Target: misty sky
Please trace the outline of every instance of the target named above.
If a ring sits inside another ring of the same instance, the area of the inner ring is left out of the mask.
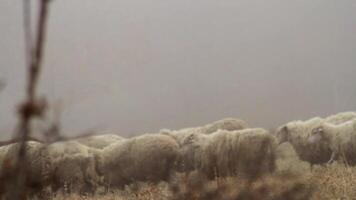
[[[155,132],[161,128],[174,129],[202,124],[226,117],[244,118],[253,127],[274,127],[294,119],[304,119],[318,115],[324,116],[341,111],[356,110],[356,0],[300,0],[296,1],[276,0],[103,0],[53,0],[50,10],[48,36],[45,55],[44,70],[41,76],[39,93],[48,96],[51,102],[60,100],[65,103],[62,119],[65,134],[72,134],[93,128],[112,130],[125,135]],[[6,82],[6,88],[0,92],[0,121],[1,139],[8,138],[16,123],[15,106],[24,96],[25,73],[22,19],[22,0],[0,0],[0,79]]]

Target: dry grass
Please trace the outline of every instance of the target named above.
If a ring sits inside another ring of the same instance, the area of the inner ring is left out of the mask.
[[[344,165],[338,164],[334,164],[326,168],[324,167],[318,167],[314,169],[312,175],[308,179],[309,182],[313,183],[317,186],[316,191],[312,199],[343,199],[347,200],[356,199],[356,167],[348,167]]]
[[[85,199],[90,200],[98,199],[103,200],[163,200],[172,199],[171,193],[168,191],[170,191],[167,184],[163,183],[156,185],[145,184],[141,183],[142,184],[133,185],[129,187],[127,187],[123,190],[116,190],[104,195],[96,195],[92,197],[84,197],[77,194],[65,195],[58,195],[52,199],[55,200],[61,200],[68,199],[77,200],[81,200]]]
[[[340,164],[336,164],[326,167],[319,166],[314,168],[312,172],[301,176],[281,173],[270,176],[264,177],[252,183],[238,178],[229,178],[216,181],[207,181],[203,179],[197,179],[198,176],[192,176],[185,181],[181,176],[169,184],[162,183],[157,186],[146,184],[140,184],[125,188],[125,190],[117,190],[105,195],[97,195],[93,197],[87,197],[83,199],[92,200],[96,199],[109,200],[176,200],[180,199],[199,200],[207,199],[238,200],[258,200],[262,199],[267,200],[303,200],[308,199],[315,200],[320,199],[324,200],[333,199],[343,199],[347,200],[356,199],[356,167],[346,167]],[[84,198],[78,195],[75,194],[67,196],[59,195],[53,199],[57,200],[68,199],[78,200]]]

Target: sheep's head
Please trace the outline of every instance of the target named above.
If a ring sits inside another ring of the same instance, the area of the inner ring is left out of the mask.
[[[319,143],[324,140],[325,140],[325,134],[324,130],[322,126],[320,126],[318,127],[313,129],[310,136],[309,135],[308,142],[310,144],[315,144]]]
[[[287,125],[285,125],[277,129],[276,135],[278,142],[278,144],[283,144],[281,143],[288,142],[289,140],[289,130]]]

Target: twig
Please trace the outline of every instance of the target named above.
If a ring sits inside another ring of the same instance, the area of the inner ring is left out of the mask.
[[[44,99],[39,101],[35,99],[36,92],[36,88],[41,68],[43,52],[43,48],[45,40],[45,33],[47,22],[48,6],[49,0],[40,0],[40,12],[38,22],[37,32],[37,36],[35,48],[31,53],[31,58],[28,69],[27,90],[27,98],[24,104],[20,105],[20,113],[21,117],[19,133],[22,139],[23,144],[21,146],[19,154],[20,158],[25,154],[25,147],[24,143],[27,139],[30,134],[30,124],[31,118],[37,116],[41,116],[45,110],[46,104]]]
[[[44,112],[46,107],[46,103],[44,99],[40,100],[36,99],[36,89],[38,81],[39,76],[41,71],[41,67],[43,55],[43,48],[45,41],[45,34],[47,22],[48,8],[50,0],[40,0],[39,4],[40,4],[37,32],[36,35],[36,42],[34,48],[32,45],[31,29],[30,20],[30,4],[29,0],[24,0],[24,26],[26,50],[28,55],[27,60],[28,69],[27,78],[26,100],[21,104],[19,108],[20,120],[18,132],[18,135],[21,139],[21,144],[18,156],[19,160],[15,169],[15,184],[17,184],[18,189],[17,194],[11,196],[15,199],[20,198],[22,194],[18,191],[23,191],[26,178],[24,163],[26,163],[26,142],[31,134],[31,130],[30,123],[32,118],[41,116]]]
[[[28,64],[31,60],[31,56],[33,52],[33,40],[32,36],[31,13],[31,4],[30,0],[23,0],[23,22],[24,36],[25,54],[26,63]]]

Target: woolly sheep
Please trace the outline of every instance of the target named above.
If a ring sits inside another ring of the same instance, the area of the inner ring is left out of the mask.
[[[323,123],[321,126],[314,129],[311,136],[309,138],[309,142],[315,145],[321,143],[326,143],[332,151],[332,154],[329,159],[328,164],[330,164],[334,161],[340,159],[344,159],[345,162],[350,165],[356,165],[356,119],[354,120],[348,121],[344,123],[336,125],[328,123]]]
[[[175,130],[170,130],[166,129],[160,130],[160,132],[158,133],[169,136],[176,140],[179,145],[183,145],[181,144],[185,142],[184,141],[192,135],[196,133],[200,133],[199,129],[195,128],[185,128],[187,129]]]
[[[324,122],[330,123],[336,125],[356,118],[356,112],[342,112],[328,117],[324,119],[317,117],[310,119],[306,121],[294,121],[290,122],[285,125],[281,126],[277,131],[277,137],[280,144],[286,142],[290,142],[296,151],[298,155],[301,160],[309,162],[312,166],[315,164],[322,164],[327,163],[331,155],[331,150],[325,142],[319,142],[315,144],[308,143],[308,139],[315,128],[320,126]]]
[[[226,119],[219,120],[203,126],[199,127],[184,128],[184,129],[177,130],[171,131],[173,130],[163,129],[159,133],[169,135],[175,138],[180,145],[182,144],[184,140],[185,140],[193,134],[199,133],[206,134],[210,134],[220,129],[221,130],[229,130],[227,131],[241,130],[247,128],[248,126],[246,122],[242,120],[233,118],[224,118]]]
[[[0,148],[0,177],[2,173],[2,171],[4,162],[3,164],[3,162],[5,157],[8,150],[13,144],[10,144],[2,146]]]
[[[312,166],[315,164],[322,164],[326,163],[329,159],[331,155],[331,151],[327,144],[323,143],[319,143],[315,145],[308,143],[308,138],[312,132],[313,129],[321,125],[323,121],[323,119],[319,117],[316,117],[306,121],[294,121],[290,122],[285,125],[281,126],[277,131],[276,135],[280,145],[285,142],[289,142],[293,147],[301,160],[309,162]]]
[[[201,128],[202,129],[201,131],[206,134],[210,134],[215,132],[220,129],[223,130],[231,131],[240,130],[244,129],[248,127],[248,124],[244,121],[239,119],[231,118],[224,118],[226,119],[219,120],[214,122],[210,124],[208,124]]]
[[[96,170],[95,156],[98,152],[98,150],[90,148],[75,141],[63,141],[59,142],[53,143],[45,147],[45,151],[48,155],[51,161],[51,169],[52,189],[55,191],[62,189],[66,190],[65,192],[75,191],[78,192],[86,190],[87,191],[93,191],[97,185],[100,181],[100,177],[97,175]]]
[[[52,176],[52,190],[55,191],[61,190],[66,193],[77,192],[81,192],[79,193],[86,192],[93,193],[95,190],[100,180],[96,173],[95,160],[94,156],[90,156],[81,154],[75,154],[73,155],[66,155],[60,158],[54,160],[53,164],[55,167]]]
[[[305,175],[305,173],[310,173],[310,165],[308,162],[300,160],[300,159],[292,145],[289,143],[284,143],[280,145],[279,144],[276,150],[276,171],[279,173],[286,173],[284,172],[295,174]]]
[[[81,138],[77,139],[76,141],[86,146],[93,148],[102,149],[111,144],[124,139],[123,137],[117,135],[111,134],[105,134],[103,135],[98,135]]]
[[[312,145],[308,143],[308,139],[313,129],[319,126],[323,121],[323,119],[319,117],[315,117],[306,121],[294,121],[290,122],[283,126],[278,129],[277,134],[277,138],[280,144],[287,142],[291,143],[291,144],[297,153],[299,157],[302,161],[306,161],[310,163],[311,167],[315,164],[323,164],[327,162],[331,155],[331,151],[329,147],[324,143],[320,143],[317,145]]]
[[[325,122],[337,125],[349,121],[353,119],[356,119],[356,113],[354,112],[342,112],[334,115],[328,116],[330,117],[325,118]]]
[[[202,164],[202,158],[204,154],[204,151],[209,142],[211,136],[209,135],[202,134],[197,132],[198,133],[190,133],[183,137],[178,139],[180,146],[180,152],[179,156],[177,160],[178,166],[177,170],[180,172],[188,172],[199,169]]]
[[[263,129],[245,129],[238,131],[232,131],[220,130],[209,135],[199,134],[200,133],[194,134],[185,141],[182,147],[182,159],[179,161],[184,163],[185,169],[183,170],[190,171],[196,169],[204,174],[209,178],[224,176],[240,175],[245,176],[259,175],[261,173],[272,172],[275,167],[275,156],[276,142],[274,136]]]
[[[3,158],[3,167],[2,172],[3,170],[2,178],[6,179],[7,178],[18,175],[18,171],[16,169],[18,165],[25,166],[23,169],[26,175],[26,179],[25,185],[27,189],[33,192],[38,192],[42,190],[47,185],[49,180],[50,162],[47,156],[42,151],[44,144],[37,142],[31,141],[25,142],[26,154],[25,159],[20,161],[18,156],[21,145],[21,143],[14,143],[2,148],[7,148],[5,156]],[[24,163],[18,163],[22,161]],[[8,185],[11,186],[11,184]]]
[[[165,181],[169,179],[172,171],[175,167],[175,162],[179,152],[179,148],[177,142],[171,137],[160,134],[147,134],[143,135],[115,143],[103,149],[102,153],[97,155],[98,172],[105,177],[111,187],[122,187],[135,181],[143,181],[154,182]]]

